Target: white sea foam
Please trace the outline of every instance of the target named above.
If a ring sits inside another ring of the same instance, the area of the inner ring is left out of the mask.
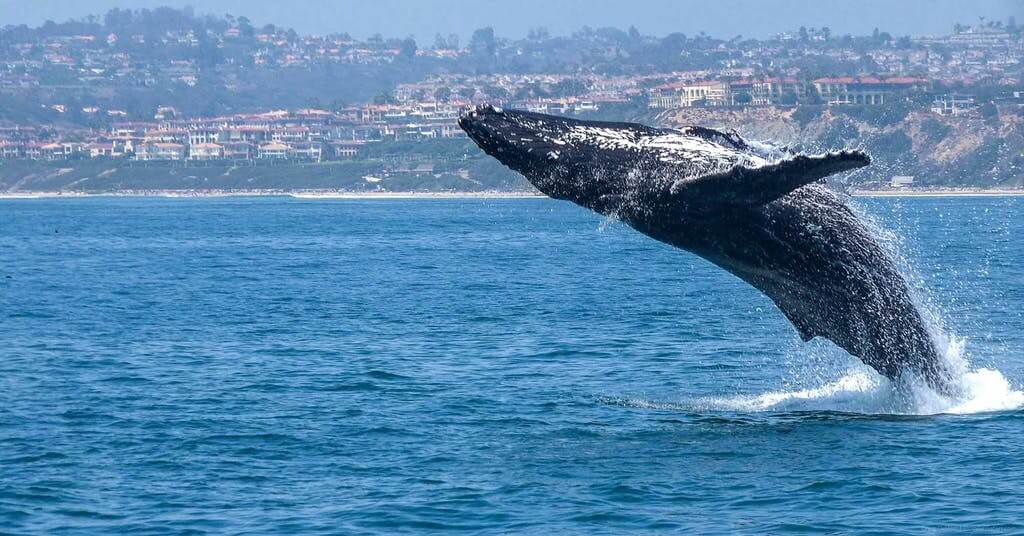
[[[946,357],[952,376],[952,394],[938,393],[924,381],[909,374],[894,383],[866,366],[855,366],[838,379],[817,387],[767,392],[763,394],[704,399],[695,404],[702,409],[753,412],[831,411],[870,414],[926,415],[945,414],[968,414],[1016,410],[1024,407],[1024,391],[1016,389],[1000,371],[986,368],[972,368],[964,355],[964,344],[957,340],[949,345]]]
[[[890,381],[866,365],[854,364],[837,379],[816,386],[774,390],[760,394],[710,397],[687,401],[661,401],[638,398],[614,398],[607,401],[641,409],[668,410],[704,413],[708,412],[767,413],[830,412],[870,415],[929,415],[952,414],[959,415],[1024,410],[1024,392],[1010,382],[1000,371],[987,368],[972,368],[964,353],[963,341],[956,341],[949,345],[945,358],[952,375],[951,395],[939,393],[923,380],[907,373],[898,381]]]

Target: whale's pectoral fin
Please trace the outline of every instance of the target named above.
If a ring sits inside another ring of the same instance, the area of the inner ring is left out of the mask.
[[[848,151],[832,152],[817,156],[800,155],[775,163],[756,168],[737,166],[724,172],[677,180],[671,187],[671,196],[697,200],[701,204],[760,205],[773,201],[801,187],[836,173],[864,167],[870,164],[870,157],[862,151]]]

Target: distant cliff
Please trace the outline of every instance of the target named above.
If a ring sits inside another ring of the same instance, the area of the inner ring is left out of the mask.
[[[1015,111],[984,110],[971,117],[944,117],[923,111],[911,111],[897,107],[881,109],[829,107],[802,107],[793,109],[757,108],[738,110],[691,108],[672,110],[644,119],[664,126],[675,127],[696,124],[723,129],[734,129],[747,138],[765,140],[808,151],[855,147],[866,149],[874,159],[874,164],[850,177],[851,184],[862,186],[886,185],[894,175],[913,175],[918,186],[1024,187],[1024,117]]]

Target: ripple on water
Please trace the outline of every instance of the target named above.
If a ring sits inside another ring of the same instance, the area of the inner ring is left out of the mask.
[[[866,208],[906,240],[912,263],[943,312],[945,330],[962,338],[958,396],[942,397],[911,381],[893,385],[827,344],[803,344],[769,300],[705,262],[601,221],[583,210],[549,200],[319,202],[284,199],[171,200],[65,199],[0,204],[0,271],[11,276],[0,293],[0,533],[225,533],[414,533],[418,532],[615,534],[650,533],[1015,533],[1024,531],[1024,476],[1016,465],[1023,456],[1024,294],[1019,291],[1024,200],[869,200]]]

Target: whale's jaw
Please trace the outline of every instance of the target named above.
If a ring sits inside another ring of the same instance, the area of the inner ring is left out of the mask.
[[[538,116],[532,117],[522,112],[507,112],[497,107],[486,105],[463,111],[458,124],[483,151],[514,171],[521,174],[543,193],[553,198],[576,200],[569,185],[561,184],[559,178],[566,175],[563,163],[558,161],[565,153],[564,142],[558,138],[557,126],[548,124]]]

